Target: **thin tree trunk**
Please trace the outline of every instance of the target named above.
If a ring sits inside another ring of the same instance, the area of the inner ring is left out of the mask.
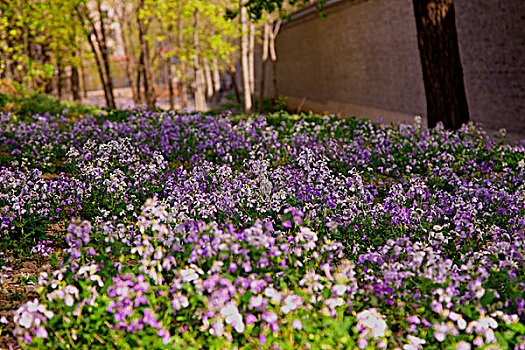
[[[109,66],[109,57],[107,53],[107,47],[104,40],[100,36],[97,31],[95,24],[88,10],[79,6],[75,6],[75,9],[80,20],[86,29],[86,36],[90,47],[94,55],[99,75],[103,87],[107,108],[115,108],[115,106],[111,76]],[[98,51],[91,37],[93,35],[95,38],[99,49]],[[100,16],[103,16],[101,8],[99,3],[99,12]],[[101,28],[104,29],[103,21],[101,21]],[[105,29],[103,33],[105,37]]]
[[[145,37],[147,30],[147,25],[144,19],[137,16],[137,18],[139,29],[139,38],[141,50],[141,55],[143,59],[142,66],[143,69],[144,85],[146,104],[149,110],[155,109],[156,96],[155,95],[153,79],[152,66],[149,45]],[[141,0],[140,3],[139,8],[143,8],[145,5],[145,0]]]
[[[469,111],[463,79],[463,71],[461,63],[455,21],[455,15],[454,0],[413,0],[414,10],[418,35],[418,42],[427,102],[427,110],[428,126],[432,128],[436,126],[438,122],[442,122],[447,129],[454,130],[459,129],[461,125],[469,121]]]
[[[72,97],[74,101],[81,101],[80,89],[80,85],[79,72],[78,67],[74,66],[71,66],[71,72],[70,81]]]
[[[79,67],[80,78],[82,91],[83,98],[87,98],[88,93],[87,88],[86,80],[85,75],[85,70],[83,62],[83,58],[82,61],[82,62]]]
[[[248,115],[251,111],[252,107],[251,92],[249,71],[248,54],[248,45],[249,47],[247,31],[248,30],[247,23],[247,10],[244,6],[244,1],[240,0],[239,4],[240,6],[240,17],[241,31],[240,46],[241,62],[241,66],[243,85],[243,102],[244,112]]]
[[[221,82],[218,61],[217,57],[214,57],[212,61],[213,79],[213,87],[214,93],[216,97],[216,103],[220,103],[221,93]]]
[[[273,83],[274,97],[276,100],[279,96],[278,82],[277,79],[278,78],[277,73],[277,58],[275,46],[275,41],[277,36],[279,32],[282,21],[281,19],[278,19],[271,31],[270,30],[269,45],[270,56],[272,63],[272,73]]]
[[[105,25],[103,19],[105,15],[101,8],[102,1],[97,2],[100,19],[100,23],[101,41],[98,35],[96,35],[105,69],[106,77],[105,83],[107,84],[107,89],[109,94],[110,100],[108,106],[111,110],[116,108],[115,100],[113,90],[113,84],[111,71],[110,66],[109,50],[108,50]],[[93,29],[96,34],[96,29],[93,24]]]
[[[181,109],[187,108],[188,103],[188,98],[186,81],[187,77],[187,68],[185,60],[181,60],[180,65],[180,74],[179,87],[180,105]],[[184,43],[184,36],[182,15],[180,15],[177,25],[178,25],[178,37],[177,41],[179,52],[179,56],[183,55],[185,50]]]
[[[175,95],[173,81],[174,80],[173,69],[171,59],[171,57],[170,57],[166,59],[167,63],[168,82],[169,92],[170,109],[173,110],[175,109]]]
[[[264,101],[265,87],[266,73],[266,69],[269,53],[269,45],[270,25],[267,20],[264,22],[263,41],[262,51],[261,68],[260,89],[259,94],[260,92],[259,99],[259,112],[260,114],[264,113]]]
[[[143,69],[144,61],[142,52],[141,51],[139,58],[137,66],[137,75],[136,84],[137,96],[138,104],[142,104],[143,102],[143,96],[142,92],[141,79],[143,75]]]
[[[125,10],[126,3],[124,1],[122,4],[122,13],[118,17],[120,28],[121,39],[123,47],[125,58],[125,67],[126,75],[128,79],[132,94],[133,101],[136,105],[141,103],[139,102],[135,82],[131,60],[131,54],[129,48],[128,41],[126,35],[126,24],[125,19],[126,15]]]
[[[240,105],[242,104],[242,99],[241,101],[240,93],[236,78],[236,71],[234,66],[232,65],[230,65],[230,71],[229,69],[230,78],[231,78],[234,91],[237,103]]]
[[[97,51],[93,42],[90,34],[87,35],[88,41],[88,42],[94,54],[96,64],[98,73],[99,73],[99,77],[103,88],[106,102],[106,106],[109,107],[111,103],[111,99],[110,94],[108,90],[108,86],[106,83],[105,79],[106,79],[103,67],[98,51]]]
[[[195,87],[194,91],[195,99],[195,109],[198,111],[203,111],[207,109],[206,105],[206,101],[204,87],[204,74],[203,74],[200,60],[199,39],[199,13],[197,9],[194,14],[194,55]]]
[[[58,99],[62,100],[63,98],[63,73],[64,75],[63,67],[61,63],[60,62],[57,66],[57,73],[58,71],[57,78],[57,95]]]
[[[250,20],[249,29],[249,38],[248,61],[249,73],[250,91],[251,95],[253,96],[255,92],[255,24]]]
[[[214,93],[214,88],[211,71],[208,59],[207,58],[203,58],[203,63],[205,76],[206,86],[207,96],[208,100],[212,98]]]

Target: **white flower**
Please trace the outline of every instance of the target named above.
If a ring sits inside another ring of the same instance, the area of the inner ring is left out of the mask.
[[[455,349],[456,350],[471,350],[471,345],[468,343],[464,341],[460,341],[457,345]]]
[[[407,338],[409,342],[409,343],[404,345],[403,348],[405,350],[418,350],[423,348],[421,344],[425,344],[427,342],[423,339],[421,339],[412,335],[408,335]]]
[[[371,337],[376,338],[385,336],[386,331],[388,328],[386,322],[382,319],[385,317],[376,311],[378,309],[372,308],[361,311],[357,316],[357,328],[359,332],[361,332],[363,337],[367,338]]]
[[[236,331],[240,333],[244,332],[245,328],[245,326],[243,322],[242,317],[239,312],[237,306],[234,302],[231,302],[225,306],[221,311],[221,316],[225,317],[226,323],[231,325]]]

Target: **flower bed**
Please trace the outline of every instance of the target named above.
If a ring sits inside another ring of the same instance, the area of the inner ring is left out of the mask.
[[[419,125],[382,126],[366,120],[338,120],[325,117],[276,115],[256,118],[220,117],[134,111],[118,122],[89,116],[73,121],[61,116],[35,116],[29,121],[17,121],[12,114],[0,114],[0,188],[1,244],[5,247],[17,241],[18,250],[51,256],[46,271],[40,274],[37,286],[38,298],[22,304],[6,322],[15,322],[14,334],[24,347],[38,349],[105,348],[272,348],[276,349],[397,348],[405,349],[440,348],[465,349],[484,347],[525,349],[525,279],[523,265],[525,254],[525,147],[489,141],[480,129],[468,125],[454,134],[438,127],[432,131]],[[67,222],[68,230],[64,237],[48,235],[49,226]]]

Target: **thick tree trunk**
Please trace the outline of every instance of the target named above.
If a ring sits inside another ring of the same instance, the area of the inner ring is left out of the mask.
[[[251,92],[249,71],[248,54],[249,45],[248,41],[249,41],[247,30],[248,30],[247,21],[247,11],[244,5],[244,1],[240,0],[240,17],[241,31],[240,46],[241,62],[241,66],[243,89],[243,103],[244,111],[247,115],[251,112],[252,106]]]
[[[194,95],[195,101],[195,109],[198,111],[205,111],[207,108],[206,103],[205,90],[204,73],[203,75],[200,59],[199,36],[199,12],[196,10],[194,14],[194,61],[195,83]]]
[[[454,0],[413,0],[414,10],[418,35],[418,42],[427,102],[427,110],[428,126],[432,128],[441,121],[447,129],[454,130],[459,129],[461,125],[469,122],[469,112],[463,78],[463,72],[460,57],[455,20]]]

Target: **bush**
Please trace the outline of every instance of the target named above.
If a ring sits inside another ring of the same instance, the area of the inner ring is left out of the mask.
[[[16,113],[22,116],[30,116],[36,114],[42,115],[48,113],[52,115],[62,114],[73,115],[92,114],[96,114],[101,110],[91,105],[85,105],[78,103],[61,101],[51,96],[40,94],[34,94],[27,97],[19,98],[17,102],[18,107]]]

